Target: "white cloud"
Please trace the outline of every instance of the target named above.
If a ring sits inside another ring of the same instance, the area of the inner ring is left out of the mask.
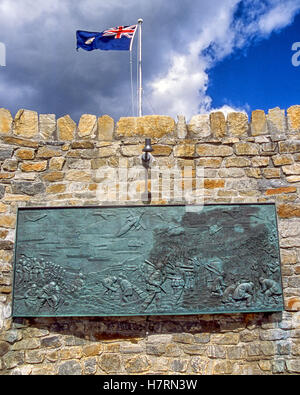
[[[227,105],[223,105],[222,107],[216,108],[210,108],[210,111],[208,112],[222,111],[226,118],[228,114],[232,112],[240,112],[247,113],[246,111],[248,106],[246,103],[245,108],[238,107],[234,107]]]
[[[258,26],[260,30],[263,34],[270,34],[272,31],[280,29],[290,24],[292,21],[300,6],[300,0],[288,0],[283,2],[279,2],[267,13],[262,16],[258,22]]]
[[[158,76],[148,84],[148,88],[151,92],[149,100],[155,104],[161,114],[166,113],[174,117],[178,114],[183,114],[188,118],[200,112],[207,112],[210,108],[211,102],[211,98],[206,95],[206,91],[208,82],[208,75],[206,71],[210,64],[211,59],[200,56],[201,52],[213,42],[218,43],[223,41],[223,45],[219,47],[221,51],[214,56],[221,58],[230,52],[232,35],[229,28],[234,8],[233,7],[238,1],[228,1],[219,3],[209,19],[207,13],[202,20],[203,24],[202,30],[199,34],[197,38],[188,45],[187,53],[183,54],[179,54],[174,52],[170,58],[170,66],[166,74],[162,76]]]
[[[214,13],[205,15],[205,19],[198,21],[203,23],[203,27],[197,38],[191,42],[186,53],[173,53],[170,59],[170,66],[165,74],[156,76],[147,84],[150,92],[149,101],[154,103],[160,114],[169,114],[174,117],[178,114],[182,114],[189,118],[198,113],[203,113],[218,110],[222,111],[226,114],[231,111],[248,111],[248,104],[240,108],[235,108],[225,105],[218,109],[211,108],[212,98],[207,95],[208,76],[207,71],[219,61],[223,59],[237,48],[241,48],[245,45],[249,45],[253,37],[266,37],[275,30],[289,25],[300,8],[300,0],[290,0],[286,1],[270,0],[268,6],[257,3],[257,8],[253,1],[247,1],[247,18],[233,21],[233,16],[239,1],[214,2]],[[210,46],[212,50],[208,57],[201,52]]]

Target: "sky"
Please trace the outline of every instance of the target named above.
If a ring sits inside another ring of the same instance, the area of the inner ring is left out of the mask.
[[[6,53],[5,66],[0,66],[0,107],[9,109],[13,116],[22,108],[44,113],[54,113],[58,117],[68,114],[77,122],[82,114],[109,115],[117,121],[120,117],[137,115],[137,105],[132,112],[131,95],[129,51],[76,51],[76,30],[99,32],[115,26],[136,24],[139,18],[143,18],[142,33],[143,115],[155,114],[168,115],[176,120],[178,115],[184,115],[188,121],[193,115],[219,110],[225,113],[232,111],[244,111],[251,115],[252,110],[261,109],[266,111],[277,106],[284,109],[295,104],[300,104],[300,28],[300,0],[126,0],[83,0],[79,1],[69,0],[0,0],[0,43],[5,45]],[[136,97],[137,45],[136,39],[133,45],[133,70],[134,92]]]

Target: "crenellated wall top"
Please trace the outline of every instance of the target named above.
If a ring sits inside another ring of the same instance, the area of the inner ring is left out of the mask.
[[[168,116],[158,115],[148,115],[140,117],[121,117],[117,122],[108,115],[98,116],[84,113],[77,124],[68,114],[57,119],[55,114],[39,114],[33,110],[20,109],[14,118],[8,109],[0,108],[0,137],[6,142],[12,142],[11,139],[17,138],[36,141],[68,141],[85,140],[106,141],[130,139],[141,140],[145,137],[150,137],[156,139],[189,139],[204,142],[224,141],[229,138],[241,140],[247,140],[261,136],[269,135],[273,141],[285,140],[286,136],[291,134],[297,139],[300,134],[300,104],[289,107],[286,111],[278,107],[271,109],[266,113],[262,110],[256,110],[252,112],[250,119],[245,112],[232,112],[225,116],[223,112],[217,111],[206,114],[200,114],[193,116],[187,123],[184,116],[178,115],[176,120]]]

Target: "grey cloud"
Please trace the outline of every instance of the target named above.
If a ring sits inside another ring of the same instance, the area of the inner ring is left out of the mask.
[[[140,1],[128,1],[126,8],[122,1],[112,1],[101,7],[101,2],[95,0],[80,2],[66,0],[54,3],[53,7],[44,7],[44,0],[32,1],[16,0],[12,9],[11,18],[15,18],[14,9],[23,14],[25,18],[18,17],[17,23],[12,23],[8,16],[0,18],[0,40],[7,45],[7,68],[0,68],[0,106],[7,108],[15,114],[19,108],[35,109],[40,113],[54,112],[59,116],[69,113],[76,121],[81,113],[93,113],[99,115],[107,113],[117,118],[123,115],[131,115],[131,105],[129,73],[129,53],[96,51],[89,53],[82,50],[75,52],[75,30],[80,29],[96,31],[120,24],[135,23],[140,16],[144,19],[143,30],[143,75],[144,85],[155,76],[166,71],[169,66],[169,51],[185,52],[186,43],[199,28],[199,22],[211,7],[208,2],[191,2],[187,0],[172,0],[172,5],[165,0]],[[134,80],[136,76],[136,61],[134,52]],[[37,7],[34,13],[30,6]]]

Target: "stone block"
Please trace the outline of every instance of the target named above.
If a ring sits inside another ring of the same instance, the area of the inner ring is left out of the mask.
[[[219,362],[215,362],[213,368],[213,375],[230,375],[233,373],[234,365],[231,361],[217,361]]]
[[[98,155],[99,158],[108,158],[113,156],[116,155],[117,151],[117,147],[115,146],[107,146],[109,147],[105,147],[99,148]]]
[[[26,162],[23,162],[21,165],[21,170],[25,172],[41,172],[47,169],[47,161],[41,161],[37,162],[30,161]]]
[[[58,136],[59,140],[67,141],[71,141],[75,138],[76,124],[71,118],[69,115],[65,115],[57,120]]]
[[[115,373],[119,373],[121,369],[121,359],[119,355],[118,354],[110,353],[105,353],[100,356],[99,361],[99,365],[101,369],[105,372],[109,374]]]
[[[95,147],[94,143],[90,141],[75,141],[71,144],[71,148],[74,149],[94,149]]]
[[[23,193],[31,196],[45,192],[45,187],[44,183],[40,182],[20,181],[12,181],[11,185],[12,191],[13,193],[18,194]]]
[[[18,138],[10,136],[1,137],[3,138],[1,139],[7,144],[24,146],[25,147],[38,148],[38,142],[33,141],[20,138]]]
[[[29,339],[24,339],[18,342],[14,343],[14,344],[11,349],[19,351],[20,350],[29,350],[38,349],[40,346],[40,342],[38,339],[32,338],[27,338]]]
[[[221,165],[223,158],[216,157],[214,158],[207,157],[203,158],[197,159],[197,165],[206,168],[219,168]]]
[[[14,122],[13,133],[18,136],[29,138],[37,137],[39,129],[38,126],[38,116],[37,112],[28,110],[21,109],[17,113],[15,117]]]
[[[5,172],[1,172],[0,175],[0,180],[6,180],[10,179],[14,177],[14,173]]]
[[[170,155],[172,151],[172,147],[166,145],[156,144],[152,146],[154,151],[152,153],[155,157],[158,156],[168,156]]]
[[[286,339],[288,335],[286,331],[282,329],[278,328],[274,328],[276,329],[271,329],[261,330],[260,333],[260,340],[265,341],[279,340]],[[263,348],[264,343],[261,343],[261,348]]]
[[[88,357],[100,355],[102,351],[103,345],[99,343],[94,343],[96,344],[89,344],[83,347],[83,354]]]
[[[286,310],[291,311],[300,311],[300,296],[297,296],[293,297],[285,298],[285,306]]]
[[[76,360],[68,360],[68,361],[61,363],[58,368],[58,375],[80,375],[82,374],[82,370],[80,362]]]
[[[269,153],[270,153],[274,154],[276,149],[276,145],[278,145],[274,142],[269,142],[261,144],[262,152]]]
[[[40,159],[49,159],[54,157],[58,157],[62,155],[62,152],[56,149],[50,148],[46,146],[42,146],[44,147],[40,147],[37,152],[36,157]]]
[[[13,149],[11,148],[7,148],[3,149],[0,149],[0,161],[5,161],[3,160],[9,159],[11,158],[13,153]]]
[[[228,167],[247,167],[251,165],[251,161],[247,158],[233,157],[229,158],[227,158],[225,162],[225,166]]]
[[[253,167],[263,167],[268,166],[270,161],[269,157],[265,156],[266,157],[258,157],[260,156],[251,158],[251,162]]]
[[[2,108],[0,108],[0,134],[7,134],[11,132],[12,127],[13,119],[9,110]]]
[[[2,185],[0,185],[0,199],[2,199],[5,193],[5,187]]]
[[[295,183],[300,182],[300,176],[296,176],[298,175],[294,176],[287,176],[286,178],[287,182],[291,183]]]
[[[70,347],[66,347],[59,350],[59,358],[62,360],[76,359],[80,359],[82,356],[82,350],[81,346],[74,346]]]
[[[62,170],[63,166],[65,162],[65,158],[63,157],[54,157],[50,159],[49,164],[49,168],[50,170],[54,170],[58,171]]]
[[[53,348],[57,348],[62,346],[61,340],[62,340],[60,336],[56,335],[50,335],[46,337],[41,339],[41,347]]]
[[[265,168],[264,170],[263,168],[263,173],[264,177],[268,179],[275,178],[280,178],[280,169],[278,168]]]
[[[299,357],[298,359],[286,360],[286,364],[288,372],[297,373],[299,374],[300,372],[300,362]]]
[[[104,115],[98,118],[98,140],[101,141],[109,141],[113,140],[114,126],[114,121],[111,117],[107,115]]]
[[[136,356],[127,360],[125,364],[125,368],[128,373],[140,373],[147,372],[151,366],[149,361],[147,357],[143,355],[144,356]]]
[[[91,175],[89,172],[78,170],[71,170],[66,173],[66,180],[71,181],[86,182],[90,182],[91,180]]]
[[[296,218],[300,217],[300,204],[282,204],[278,206],[278,216],[282,218]]]
[[[56,130],[56,118],[55,114],[40,114],[39,117],[39,128],[40,136],[45,140],[52,140],[55,132]]]
[[[166,345],[165,343],[159,344],[161,343],[147,343],[146,346],[146,353],[149,355],[154,355],[159,356],[163,355],[166,351]]]
[[[300,105],[295,105],[288,108],[287,112],[288,128],[290,132],[299,132],[300,130]]]
[[[177,157],[183,157],[192,158],[196,156],[195,151],[195,144],[192,144],[186,143],[184,144],[178,144],[174,149],[174,156]]]
[[[17,150],[15,154],[18,159],[25,160],[29,160],[34,159],[35,155],[35,150],[33,149],[28,148],[24,148],[24,149],[21,148]]]
[[[225,359],[226,357],[226,353],[225,348],[219,345],[208,345],[207,350],[207,354],[209,358]]]
[[[97,128],[97,118],[95,115],[87,114],[83,114],[80,119],[79,121],[78,128],[78,136],[81,138],[94,138],[96,134]]]
[[[280,154],[272,156],[272,159],[274,166],[278,166],[289,165],[293,163],[294,161],[294,160],[291,154]]]
[[[62,181],[64,177],[64,172],[56,171],[52,171],[42,176],[43,180],[46,181],[51,182]]]
[[[201,157],[203,156],[218,157],[223,157],[230,156],[234,153],[232,147],[228,146],[219,145],[207,144],[199,144],[201,145],[197,145],[196,150],[197,154]]]
[[[251,132],[252,136],[256,136],[263,135],[268,133],[266,116],[264,111],[262,110],[256,110],[252,112],[251,121]]]
[[[267,123],[269,132],[273,134],[282,134],[286,132],[286,124],[285,111],[280,109],[279,107],[275,107],[275,108],[269,110],[267,116]]]
[[[13,159],[6,159],[3,164],[2,166],[2,170],[7,171],[16,171],[18,167],[18,161]]]
[[[57,375],[57,372],[56,365],[52,364],[48,363],[50,364],[44,363],[46,364],[37,365],[37,366],[32,368],[31,375],[36,376],[41,375],[46,376],[44,375],[54,376],[52,375]],[[16,374],[27,375],[29,374],[25,371],[25,373],[24,373],[21,371],[20,373],[18,369]],[[26,369],[26,364],[24,368],[25,369]],[[20,371],[22,368],[23,367],[20,367]],[[30,365],[28,365],[30,369]]]
[[[224,114],[220,111],[216,111],[218,112],[214,112],[210,113],[210,125],[211,131],[214,137],[219,138],[221,138],[225,136],[227,131],[226,124],[226,120]]]
[[[235,150],[237,155],[239,155],[254,156],[259,155],[259,147],[258,145],[253,143],[242,142],[240,143],[236,143],[235,146]]]
[[[118,137],[125,137],[140,136],[154,138],[160,138],[164,136],[175,132],[175,120],[168,116],[153,115],[138,117],[123,117],[118,121],[117,126],[116,133]]]
[[[186,120],[184,116],[182,115],[177,115],[178,121],[176,126],[177,136],[177,137],[181,139],[186,138],[188,131],[187,125],[186,124]]]
[[[186,333],[177,333],[179,334],[174,334],[172,337],[172,341],[177,343],[190,344],[194,343],[194,336],[192,334]]]
[[[235,167],[231,168],[225,168],[227,169],[222,168],[219,170],[218,175],[219,177],[224,178],[241,178],[245,176],[245,170],[241,168]],[[258,170],[256,169],[246,169],[246,171],[249,170]]]
[[[30,350],[25,352],[25,362],[29,363],[30,364],[38,364],[43,362],[44,358],[44,353],[38,350]]]
[[[187,369],[188,363],[188,359],[184,359],[180,358],[182,359],[173,359],[171,362],[170,366],[171,370],[177,373],[184,373]]]
[[[293,193],[297,192],[297,189],[294,187],[282,187],[278,188],[270,189],[266,190],[266,195],[273,196],[271,195],[276,195],[284,193],[284,194],[289,193]]]
[[[199,139],[204,138],[210,136],[211,132],[210,127],[210,118],[209,114],[200,114],[192,117],[189,124],[188,125],[188,130],[190,134],[194,137],[201,138]]]
[[[121,151],[122,155],[127,157],[134,156],[139,156],[142,154],[142,150],[144,147],[144,145],[139,145],[135,144],[137,145],[125,145],[121,147]],[[103,148],[100,149],[102,150],[100,151],[105,152],[105,149]],[[109,150],[108,152],[110,152]]]
[[[217,179],[204,179],[204,188],[207,189],[224,188],[225,184],[225,180]]]
[[[47,186],[46,193],[51,194],[53,194],[62,193],[66,191],[66,186],[63,184],[53,184],[55,185],[50,185],[48,188]]]
[[[229,135],[241,137],[243,136],[247,136],[248,128],[248,117],[246,113],[238,112],[231,112],[230,114],[229,112],[227,119],[228,131]]]
[[[296,163],[296,164],[284,166],[282,168],[284,174],[289,175],[300,175],[300,163]]]
[[[10,348],[8,343],[3,341],[0,341],[0,357],[1,357],[6,354],[9,350]]]
[[[86,375],[93,375],[96,373],[97,369],[97,359],[94,357],[90,357],[92,358],[85,358],[83,359],[84,365],[84,369],[83,374]]]
[[[289,140],[287,141],[281,141],[278,143],[279,147],[279,153],[291,153],[291,154],[300,152],[300,140]]]
[[[24,351],[8,351],[3,357],[3,363],[5,368],[7,369],[11,369],[19,365],[22,365],[24,362]]]

